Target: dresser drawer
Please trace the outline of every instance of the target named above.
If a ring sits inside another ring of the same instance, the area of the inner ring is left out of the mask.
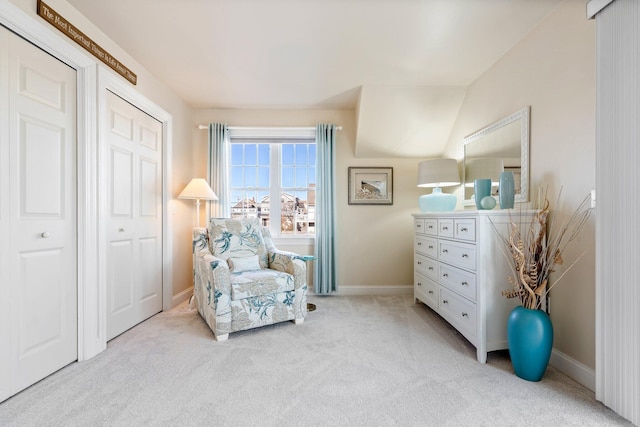
[[[414,259],[415,267],[415,271],[425,276],[434,280],[438,280],[438,264],[436,260],[417,254],[415,254]]]
[[[440,283],[450,289],[474,301],[477,299],[476,292],[476,275],[472,273],[444,264],[439,264],[439,271]]]
[[[476,241],[476,226],[475,219],[456,219],[454,226],[454,238],[457,239],[469,241]]]
[[[439,241],[439,251],[438,258],[440,260],[453,265],[472,270],[475,270],[476,266],[476,249],[475,245],[469,244],[445,241]]]
[[[460,330],[475,337],[477,335],[476,314],[476,305],[453,293],[445,288],[440,288],[439,309],[448,320],[455,325]]]
[[[414,280],[414,298],[419,300],[430,306],[432,309],[437,310],[438,308],[438,298],[437,293],[438,285],[434,282],[423,276],[419,274],[416,274]]]
[[[424,219],[419,218],[415,218],[414,221],[414,231],[415,233],[424,234],[425,230]]]
[[[438,236],[441,237],[453,238],[454,236],[454,220],[452,219],[440,219],[438,223]]]
[[[438,234],[438,219],[430,218],[425,218],[424,221],[424,233],[428,235],[435,236],[439,235]]]
[[[438,248],[437,239],[430,237],[416,235],[414,243],[415,243],[414,250],[417,252],[431,256],[437,259],[438,252]]]

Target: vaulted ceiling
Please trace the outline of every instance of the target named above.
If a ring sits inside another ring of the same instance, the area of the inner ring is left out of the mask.
[[[437,156],[446,143],[468,86],[535,27],[562,0],[108,0],[66,0],[193,108],[310,109],[356,109],[358,121],[356,155],[364,157],[413,156]]]

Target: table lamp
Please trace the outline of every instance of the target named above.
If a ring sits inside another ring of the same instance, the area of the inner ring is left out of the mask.
[[[432,159],[419,162],[417,187],[433,187],[433,193],[419,196],[419,207],[424,212],[439,212],[454,211],[457,201],[457,197],[453,194],[442,193],[441,187],[447,186],[451,186],[460,184],[457,162],[455,159]]]
[[[193,178],[178,196],[181,199],[195,199],[195,202],[197,210],[197,226],[200,227],[200,200],[218,200],[217,196],[207,183],[205,179],[201,178]]]

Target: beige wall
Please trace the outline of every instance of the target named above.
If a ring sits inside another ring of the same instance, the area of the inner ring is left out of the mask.
[[[595,186],[595,22],[585,18],[585,2],[581,0],[565,0],[532,32],[470,86],[446,150],[446,156],[462,159],[463,155],[463,137],[527,105],[531,105],[530,170],[531,194],[535,195],[539,187],[548,188],[552,209],[558,213],[558,217],[565,217]],[[587,253],[562,280],[551,293],[551,315],[555,333],[554,348],[595,370],[595,220],[593,216],[573,246],[564,256],[567,265],[577,258],[586,247]],[[564,187],[560,206],[556,203],[560,187]]]
[[[318,123],[332,123],[344,127],[337,134],[337,198],[338,234],[337,238],[338,256],[338,285],[340,293],[359,293],[412,292],[413,274],[412,246],[413,242],[411,213],[417,211],[417,198],[420,194],[415,183],[418,159],[371,159],[354,157],[356,125],[354,110],[197,110],[194,115],[194,171],[202,176],[206,175],[207,130],[197,131],[197,125],[212,122],[221,122],[233,126],[281,127],[288,126],[314,126]],[[394,168],[394,199],[392,206],[364,206],[348,205],[348,166],[382,166]],[[302,248],[308,253],[313,253],[313,247]]]
[[[189,181],[192,175],[191,118],[192,110],[165,86],[158,81],[129,55],[73,8],[65,0],[47,0],[46,3],[138,75],[137,91],[173,116],[172,138],[173,142],[172,152],[164,154],[171,158],[171,172],[170,193],[175,197]],[[172,207],[176,213],[167,212],[173,231],[173,252],[170,257],[173,268],[173,288],[172,295],[176,296],[182,292],[190,290],[192,283],[191,254],[191,229],[195,219],[192,205],[179,201],[172,201]],[[53,27],[36,14],[36,0],[10,0],[42,25],[57,31]],[[173,300],[171,304],[176,305],[180,300]],[[61,38],[68,39],[63,34],[59,33]],[[75,44],[69,39],[69,44]]]

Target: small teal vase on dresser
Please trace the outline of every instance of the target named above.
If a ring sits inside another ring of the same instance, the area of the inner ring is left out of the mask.
[[[553,328],[549,316],[543,310],[534,310],[519,306],[513,309],[508,319],[507,326],[507,337],[510,356],[515,373],[518,377],[530,381],[540,381],[546,370],[551,354],[553,342]]]
[[[514,207],[515,189],[515,185],[513,172],[510,171],[500,172],[499,189],[499,203],[501,209],[511,209]]]
[[[481,204],[481,200],[485,197],[491,195],[491,179],[475,179],[474,182],[474,197],[476,206],[478,210],[483,209]]]

